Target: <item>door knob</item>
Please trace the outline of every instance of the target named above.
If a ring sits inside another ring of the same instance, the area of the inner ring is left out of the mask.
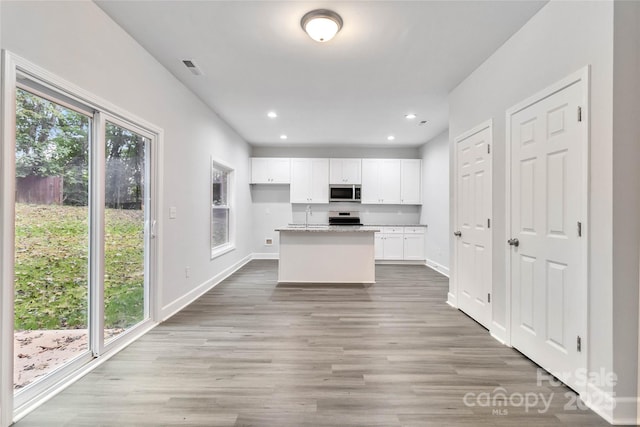
[[[517,247],[519,246],[519,240],[516,238],[511,238],[513,239],[509,239],[507,242],[509,245]]]
[[[461,237],[462,234],[461,231],[457,231],[453,233],[455,235],[453,236],[460,237]]]

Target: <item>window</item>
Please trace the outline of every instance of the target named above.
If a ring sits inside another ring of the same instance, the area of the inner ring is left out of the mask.
[[[211,165],[211,257],[213,258],[234,248],[233,247],[231,212],[231,181],[233,170],[212,160]]]

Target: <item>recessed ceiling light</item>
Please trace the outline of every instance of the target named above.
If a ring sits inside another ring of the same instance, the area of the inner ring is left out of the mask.
[[[280,134],[280,139],[285,140],[287,139],[287,135],[283,134],[281,136]]]
[[[267,113],[267,116],[270,118],[275,118],[277,117],[277,113],[275,111],[271,111]]]
[[[407,119],[415,119],[417,117],[416,114],[412,113],[408,113],[410,114],[406,114],[405,117]]]
[[[395,140],[395,136],[391,135],[390,134],[387,138],[387,140],[391,141]]]

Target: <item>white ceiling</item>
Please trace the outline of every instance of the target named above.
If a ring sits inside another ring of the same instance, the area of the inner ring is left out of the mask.
[[[252,145],[281,145],[418,146],[448,128],[447,94],[487,58],[543,6],[547,1],[313,1],[97,1],[98,5],[181,81],[214,110]],[[318,8],[329,8],[341,14],[344,27],[333,40],[322,44],[312,41],[300,28],[300,19],[306,12]],[[185,59],[193,60],[205,74],[196,77],[181,62]],[[419,116],[411,122],[403,117],[411,111]],[[279,115],[276,119],[267,118],[267,112],[273,110]],[[396,136],[393,142],[386,140],[390,134]],[[288,136],[286,142],[280,139],[281,133]]]

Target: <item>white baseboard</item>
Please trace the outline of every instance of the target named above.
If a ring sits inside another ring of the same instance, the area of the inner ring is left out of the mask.
[[[425,265],[424,261],[414,260],[382,260],[378,259],[374,261],[376,265]]]
[[[456,309],[458,308],[457,303],[457,299],[455,295],[453,293],[449,292],[448,291],[447,300],[447,304]]]
[[[249,253],[249,255],[232,265],[215,276],[209,279],[189,292],[161,309],[161,322],[165,321],[192,303],[211,289],[235,272],[253,259],[253,255]]]
[[[506,327],[492,320],[490,331],[490,335],[495,339],[504,345],[511,346],[508,342],[507,336],[507,332]]]
[[[596,386],[595,384],[589,383],[585,392],[580,397],[583,402],[592,410],[601,417],[611,424],[614,424],[614,410],[617,403],[615,398],[611,392],[605,391]]]
[[[257,260],[278,260],[279,258],[279,253],[253,253],[252,255],[252,259]]]
[[[426,261],[426,265],[431,268],[437,271],[445,276],[449,278],[450,276],[449,268],[442,265],[432,260],[428,259]]]

